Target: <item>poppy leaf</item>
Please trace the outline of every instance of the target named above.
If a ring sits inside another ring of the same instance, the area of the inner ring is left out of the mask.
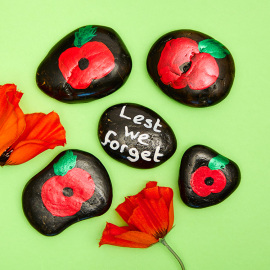
[[[96,36],[97,27],[93,27],[92,25],[88,25],[88,26],[81,28],[75,34],[74,46],[80,48],[85,44],[91,40],[92,38]]]
[[[199,42],[199,51],[202,53],[208,53],[215,58],[219,58],[217,59],[224,58],[231,53],[225,48],[223,44],[214,39],[206,39]]]
[[[73,152],[69,150],[69,151],[66,152],[53,166],[55,174],[60,176],[64,176],[67,172],[75,167],[76,163],[77,156],[73,155]]]
[[[225,157],[221,155],[217,155],[217,156],[211,159],[208,165],[208,167],[212,170],[216,170],[225,168],[225,167],[229,162],[229,160]]]

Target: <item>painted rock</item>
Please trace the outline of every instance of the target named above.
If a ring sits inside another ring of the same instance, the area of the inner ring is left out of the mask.
[[[110,207],[112,199],[112,188],[109,176],[106,170],[99,160],[89,153],[77,150],[69,150],[61,153],[46,167],[29,181],[24,189],[22,198],[23,204],[23,208],[25,215],[33,227],[43,234],[49,236],[58,234],[75,222],[104,214]]]
[[[36,80],[39,88],[48,95],[58,100],[65,102],[83,102],[104,97],[114,92],[124,84],[131,71],[132,64],[130,55],[123,42],[116,32],[111,28],[100,26],[85,26],[74,31],[65,37],[53,47],[37,69]]]
[[[185,204],[191,207],[200,208],[211,206],[219,203],[226,199],[238,186],[240,182],[240,171],[238,167],[234,162],[219,154],[210,148],[200,145],[195,145],[188,149],[184,154],[181,162],[179,180],[180,196]]]
[[[199,32],[191,30],[179,30],[167,34],[158,39],[152,47],[148,55],[147,64],[148,71],[151,77],[164,93],[176,100],[186,105],[194,107],[204,107],[214,105],[223,100],[228,94],[233,83],[235,72],[234,62],[229,50],[220,43],[211,37]]]
[[[175,136],[172,130],[166,122],[155,112],[143,106],[135,104],[126,103],[116,105],[109,108],[102,115],[99,123],[98,132],[100,142],[105,151],[112,157],[130,166],[138,168],[152,168],[161,164],[170,158],[175,152],[177,144]]]

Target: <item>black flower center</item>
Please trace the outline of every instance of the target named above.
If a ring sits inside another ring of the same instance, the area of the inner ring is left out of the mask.
[[[9,158],[12,152],[13,152],[13,148],[12,150],[10,147],[8,148],[4,151],[0,157],[0,166],[4,166]]]
[[[207,179],[206,177],[204,181],[205,183],[205,184],[209,186],[213,185],[214,181],[215,180],[211,177],[207,177]]]
[[[82,70],[86,69],[89,65],[89,60],[85,58],[81,58],[78,63],[79,68]]]
[[[190,68],[191,66],[191,62],[187,62],[183,63],[183,64],[179,66],[179,68],[182,73],[186,73]]]
[[[69,197],[73,196],[73,189],[68,187],[65,187],[62,192],[63,192],[63,195],[67,197]]]

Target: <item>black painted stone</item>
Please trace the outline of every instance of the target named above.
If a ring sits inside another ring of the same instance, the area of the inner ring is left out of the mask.
[[[99,123],[98,132],[99,139],[105,151],[112,157],[132,167],[141,168],[152,168],[161,164],[170,158],[175,152],[177,145],[175,136],[169,125],[155,112],[138,104],[124,103],[109,107],[102,115]]]
[[[147,60],[147,68],[150,75],[153,80],[160,88],[163,92],[172,98],[186,105],[194,107],[204,107],[214,105],[220,102],[228,95],[233,83],[235,72],[234,62],[232,57],[226,47],[214,40],[211,37],[199,32],[191,30],[178,30],[166,34],[156,41],[150,50]],[[203,52],[208,50],[208,53]]]
[[[230,195],[231,195],[238,186],[240,182],[240,171],[237,165],[232,161],[218,154],[217,152],[210,148],[202,145],[195,145],[188,149],[184,154],[181,161],[179,180],[180,195],[184,203],[189,206],[195,208],[201,208],[211,206],[219,203],[226,199]]]
[[[36,80],[38,87],[49,96],[63,102],[73,103],[80,102],[85,102],[104,97],[112,93],[121,87],[127,79],[131,71],[132,63],[130,55],[126,47],[120,37],[113,29],[102,26],[92,26],[96,31],[91,39],[85,44],[80,47],[75,41],[75,37],[79,31],[83,31],[84,27],[79,28],[67,35],[52,48],[37,69]],[[60,71],[60,61],[64,67]],[[69,72],[73,72],[70,77]],[[88,73],[91,68],[91,74]],[[69,77],[73,79],[66,79]]]
[[[66,228],[76,222],[89,218],[104,214],[110,207],[112,199],[112,188],[110,179],[106,170],[100,161],[95,157],[89,153],[78,150],[67,150],[72,152],[77,157],[75,167],[64,176],[56,176],[54,166],[68,151],[65,151],[61,153],[47,166],[40,172],[33,177],[27,184],[23,192],[22,200],[24,213],[26,217],[33,227],[41,233],[45,235],[50,236],[58,234]],[[52,205],[48,205],[48,200],[45,196],[50,198],[58,191],[57,199],[61,197],[64,201]],[[87,200],[80,195],[80,191],[93,187],[88,185],[94,182],[94,192],[88,195]],[[83,175],[90,175],[92,178],[91,182],[80,174],[79,177],[67,176],[72,170],[83,172]],[[84,184],[86,180],[88,184],[78,190],[80,180]],[[75,203],[75,198],[80,197],[79,204]],[[68,162],[65,161],[63,167],[67,166]],[[47,189],[51,186],[51,190]],[[69,213],[73,211],[77,213]],[[75,211],[73,204],[75,204]]]

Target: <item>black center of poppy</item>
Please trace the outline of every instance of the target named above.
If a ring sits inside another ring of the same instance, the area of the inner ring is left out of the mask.
[[[4,166],[9,158],[12,152],[13,152],[13,148],[12,150],[10,147],[8,148],[1,154],[0,159],[0,166]]]
[[[179,66],[179,68],[182,73],[186,73],[190,68],[191,66],[191,62],[187,62],[183,63],[183,64]]]
[[[89,65],[89,60],[85,58],[81,58],[78,63],[79,68],[82,70],[86,69]]]
[[[73,196],[73,189],[68,187],[65,187],[62,192],[63,192],[63,195],[67,197],[69,197]]]
[[[207,177],[204,181],[206,185],[210,186],[213,185],[214,181],[215,180],[211,177]]]

